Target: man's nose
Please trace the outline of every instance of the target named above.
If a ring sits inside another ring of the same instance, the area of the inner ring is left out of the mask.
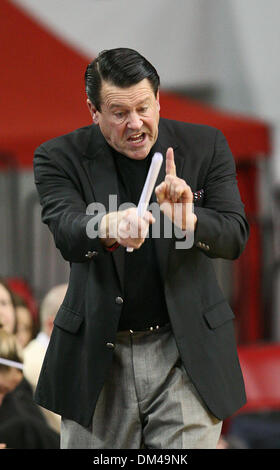
[[[130,129],[137,130],[141,129],[143,123],[138,113],[134,112],[135,113],[130,113],[128,120],[127,125]]]

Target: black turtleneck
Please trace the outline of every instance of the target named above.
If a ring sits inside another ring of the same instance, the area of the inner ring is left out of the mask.
[[[125,330],[130,329],[135,330],[157,325],[163,325],[169,321],[163,286],[159,271],[157,258],[155,250],[154,241],[149,234],[140,249],[129,252],[125,251],[124,298],[124,302],[121,316],[119,324],[119,330]],[[145,181],[151,161],[151,152],[144,160],[135,160],[118,153],[114,151],[114,156],[118,180],[118,184],[121,204],[129,202],[137,206]]]

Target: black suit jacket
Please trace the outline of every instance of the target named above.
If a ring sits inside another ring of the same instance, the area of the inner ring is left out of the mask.
[[[90,424],[97,400],[110,365],[122,304],[115,299],[123,296],[123,277],[125,249],[121,247],[112,253],[106,251],[98,238],[89,238],[87,228],[98,222],[102,216],[87,214],[87,207],[94,202],[100,202],[109,210],[108,194],[118,194],[117,180],[111,150],[97,126],[88,126],[42,144],[36,151],[34,161],[35,180],[42,205],[42,219],[50,228],[56,244],[62,255],[72,265],[68,290],[54,322],[54,328],[42,368],[35,396],[38,404],[86,426]],[[205,404],[216,417],[223,419],[232,414],[245,403],[244,385],[237,354],[233,323],[234,315],[218,285],[210,258],[235,259],[240,255],[246,243],[249,230],[237,185],[235,163],[223,134],[216,128],[160,119],[159,134],[154,150],[161,151],[164,157],[169,146],[174,148],[177,175],[186,180],[194,192],[204,189],[204,198],[197,201],[194,209],[198,219],[193,246],[189,249],[175,249],[175,238],[155,238],[156,250],[172,327],[184,366]],[[157,184],[165,179],[165,161],[161,169]]]

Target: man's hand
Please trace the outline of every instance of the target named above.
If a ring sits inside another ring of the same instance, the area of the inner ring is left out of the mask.
[[[174,224],[183,230],[189,230],[193,225],[195,229],[197,219],[192,209],[193,195],[191,188],[187,184],[185,180],[181,179],[176,176],[176,167],[175,165],[173,148],[169,147],[167,151],[166,156],[166,176],[164,181],[156,187],[155,191],[160,208],[166,216],[170,218]]]
[[[149,229],[149,224],[156,222],[153,216],[150,212],[146,211],[143,217],[139,217],[137,213],[137,208],[130,208],[123,211],[111,212],[105,215],[102,219],[100,224],[99,233],[100,238],[104,245],[108,247],[112,245],[117,241],[121,245],[125,247],[130,247],[134,249],[139,249],[144,242]]]

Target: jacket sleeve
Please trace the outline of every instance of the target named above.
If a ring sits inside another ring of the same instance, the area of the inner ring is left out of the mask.
[[[235,259],[239,257],[245,247],[249,234],[249,226],[245,216],[244,207],[240,197],[237,183],[235,162],[226,140],[223,134],[217,130],[213,155],[206,175],[204,187],[205,197],[203,207],[194,207],[194,211],[197,217],[197,225],[194,236],[194,245],[205,253],[209,257],[214,258]]]
[[[42,221],[47,224],[53,235],[56,247],[59,249],[64,259],[71,262],[85,262],[97,252],[107,253],[98,237],[98,229],[99,223],[104,214],[99,211],[97,215],[88,214],[86,202],[83,200],[81,192],[74,180],[65,170],[60,163],[58,158],[52,158],[42,144],[35,152],[34,159],[34,172],[35,182],[39,196],[39,200],[42,207]]]

